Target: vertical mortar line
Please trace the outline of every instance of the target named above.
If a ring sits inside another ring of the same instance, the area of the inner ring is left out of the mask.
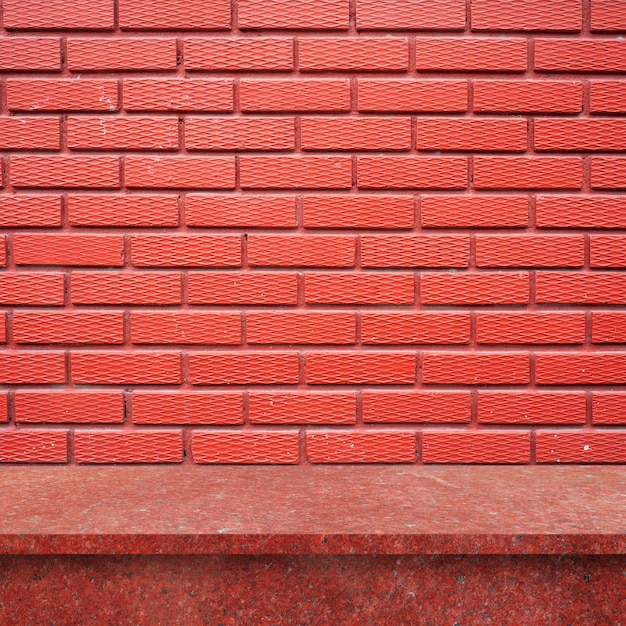
[[[592,429],[594,425],[593,420],[593,392],[588,389],[585,393],[586,411],[584,428]]]
[[[358,35],[357,28],[357,0],[349,0],[348,6],[349,12],[349,35]]]
[[[465,31],[467,34],[471,34],[471,26],[472,28],[471,19],[471,10],[472,0],[465,0],[466,21],[465,22]]]
[[[537,435],[537,428],[530,428],[530,454],[529,465],[537,465],[537,449],[536,445]]]
[[[591,32],[591,0],[582,0],[582,23],[581,36],[589,36]]]
[[[240,34],[238,22],[238,0],[231,0],[230,4],[231,6],[231,33],[236,34]]]
[[[119,12],[119,0],[113,0],[114,18],[114,29],[116,33],[118,33],[120,29]]]
[[[467,426],[469,430],[474,430],[479,428],[478,403],[478,389],[474,388],[470,390],[470,420]]]
[[[310,465],[311,463],[308,458],[307,449],[307,444],[306,439],[307,431],[306,427],[297,427],[298,437],[298,464],[303,465]]]

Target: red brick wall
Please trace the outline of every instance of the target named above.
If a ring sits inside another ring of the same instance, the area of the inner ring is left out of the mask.
[[[0,43],[2,183],[0,198],[0,339],[0,461],[55,463],[167,462],[176,463],[505,463],[626,462],[626,72],[626,0],[4,0]]]

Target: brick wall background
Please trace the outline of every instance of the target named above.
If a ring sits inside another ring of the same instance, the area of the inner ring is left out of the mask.
[[[111,0],[3,0],[0,44],[2,184],[0,196],[0,339],[0,461],[8,463],[353,463],[491,463],[626,462],[626,78],[626,0]]]

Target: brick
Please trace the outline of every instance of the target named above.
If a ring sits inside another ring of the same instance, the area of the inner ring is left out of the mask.
[[[234,273],[230,272],[210,273],[193,273],[189,273],[189,303],[195,304],[295,305],[297,301],[297,275],[293,273],[259,272],[249,273]]]
[[[297,384],[300,378],[299,369],[298,354],[294,352],[267,352],[212,352],[193,353],[189,354],[190,381],[192,385],[242,385]]]
[[[530,462],[530,435],[526,432],[508,432],[491,431],[487,432],[465,431],[451,431],[447,432],[425,431],[422,435],[422,461],[427,464],[434,463],[479,464],[525,464]]]
[[[353,229],[412,229],[414,222],[414,199],[406,196],[352,195],[337,196],[321,195],[319,196],[304,196],[303,201],[304,228]]]
[[[136,117],[128,118],[70,117],[67,122],[67,134],[68,148],[76,150],[174,150],[178,148],[178,121],[174,118],[144,118]]]
[[[511,113],[579,113],[582,109],[582,100],[583,90],[581,81],[517,80],[477,80],[474,84],[474,110],[478,112]]]
[[[578,189],[582,186],[582,160],[577,157],[550,157],[546,156],[538,157],[529,156],[509,157],[497,157],[481,156],[474,159],[474,184],[477,189]]]
[[[356,317],[354,312],[331,312],[303,311],[301,312],[247,312],[246,317],[246,330],[247,342],[253,344],[350,344],[356,341]]]
[[[125,157],[125,181],[127,186],[137,188],[224,189],[232,189],[235,185],[235,162],[233,157],[213,157],[177,155],[178,156],[156,157],[131,156]]]
[[[295,145],[295,126],[293,118],[253,118],[249,117],[229,118],[187,118],[185,122],[185,146],[189,150],[251,151],[256,150],[267,150],[271,151],[286,150],[293,150]]]
[[[70,195],[67,201],[67,206],[69,223],[74,226],[111,227],[126,227],[130,226],[145,227],[162,227],[178,225],[178,202],[176,196],[100,195]]]
[[[233,110],[233,80],[189,79],[160,78],[148,79],[124,79],[123,84],[123,100],[125,109],[131,111],[169,111],[228,112]]]
[[[358,78],[358,111],[369,112],[463,112],[467,110],[468,102],[468,91],[467,80],[430,80],[384,79],[362,79]]]
[[[536,119],[534,125],[534,148],[539,151],[557,151],[561,152],[576,151],[622,151],[626,142],[626,120],[620,119]]]
[[[557,432],[537,432],[537,463],[626,463],[626,433],[618,431],[610,432],[576,432],[561,431]]]
[[[592,397],[592,420],[594,425],[621,425],[626,424],[626,394],[622,393],[594,393]]]
[[[363,267],[467,267],[469,262],[469,254],[470,240],[468,236],[462,235],[425,236],[381,235],[363,235],[361,239],[361,260]]]
[[[469,392],[422,392],[408,391],[399,392],[363,391],[363,420],[367,423],[469,423],[471,414],[471,397]]]
[[[73,304],[104,304],[154,305],[181,304],[181,279],[179,273],[167,272],[118,273],[110,272],[75,272],[71,276],[71,298]]]
[[[144,30],[228,30],[231,26],[231,5],[230,0],[214,0],[207,2],[200,0],[172,0],[166,3],[155,0],[119,0],[119,20],[121,29]]]
[[[138,311],[132,311],[130,317],[131,341],[136,344],[229,344],[238,345],[241,341],[241,315],[237,312],[219,312],[179,311],[174,312]]]
[[[622,384],[624,380],[624,373],[626,369],[626,354],[614,353],[596,353],[537,353],[536,358],[536,384],[541,385],[565,385]]]
[[[594,311],[592,319],[592,339],[593,343],[626,343],[626,312],[598,312]]]
[[[357,30],[405,30],[428,31],[463,30],[465,26],[465,15],[466,3],[462,0],[439,0],[435,3],[425,0],[386,0],[382,3],[378,0],[357,0],[356,8]]]
[[[399,274],[392,274],[384,272],[376,273],[334,273],[305,273],[305,297],[307,304],[412,304],[415,299],[415,283],[413,275],[409,273]]]
[[[582,5],[581,0],[543,0],[539,3],[532,0],[518,0],[514,3],[504,0],[472,0],[471,8],[472,30],[499,31],[580,31],[582,24]]]
[[[584,313],[550,313],[516,312],[496,313],[478,312],[477,317],[476,336],[478,343],[487,344],[582,344],[586,338]]]
[[[595,189],[626,189],[626,157],[593,157],[591,164],[591,187]]]
[[[99,385],[131,385],[156,384],[161,385],[181,383],[181,361],[179,352],[72,352],[71,357],[72,380],[76,384]]]
[[[239,0],[238,7],[238,23],[240,29],[260,29],[347,30],[349,23],[349,0],[301,0],[295,3],[288,0]]]
[[[37,156],[29,155],[27,156],[12,156],[10,160],[10,175],[12,185],[16,187],[45,188],[116,188],[120,186],[120,175],[119,158],[114,156]]]
[[[590,111],[593,113],[622,113],[626,112],[626,81],[614,80],[592,80],[590,83]]]
[[[251,392],[249,398],[249,419],[252,424],[354,424],[356,419],[356,395],[352,393],[313,393]]]
[[[3,392],[5,393],[0,393],[0,422],[8,422],[8,392]]]
[[[416,43],[417,71],[483,72],[524,72],[527,68],[527,41],[522,39],[486,38],[417,38]]]
[[[7,79],[6,92],[7,106],[10,111],[115,111],[118,107],[118,80],[97,79],[70,78],[72,79]]]
[[[235,267],[241,265],[241,237],[237,235],[131,235],[131,257],[133,265],[140,267]]]
[[[192,38],[184,40],[184,62],[186,70],[219,71],[291,71],[294,66],[294,46],[292,38]]]
[[[252,156],[240,158],[240,174],[241,186],[245,189],[297,189],[301,188],[316,189],[347,189],[351,187],[352,181],[352,161],[350,157],[303,156]]]
[[[538,227],[543,228],[626,228],[626,198],[619,196],[567,196],[539,195],[536,199],[536,222]]]
[[[377,431],[347,432],[307,432],[306,443],[308,460],[313,463],[413,463],[416,459],[416,443],[415,434],[411,432]]]
[[[14,260],[17,265],[50,265],[73,266],[122,266],[124,262],[123,255],[123,235],[65,234],[15,234],[13,242],[13,248]]]
[[[62,306],[64,302],[64,279],[62,273],[38,272],[26,272],[10,273],[2,272],[0,276],[0,304],[7,305],[17,305]]]
[[[318,80],[294,78],[287,80],[259,80],[241,79],[239,88],[241,109],[245,112],[284,112],[310,111],[321,112],[350,111],[350,82],[344,79],[327,80]]]
[[[251,266],[284,267],[354,267],[355,259],[355,237],[351,236],[323,235],[308,235],[304,236],[284,235],[248,235],[248,261]]]
[[[421,225],[425,228],[493,228],[524,227],[528,226],[529,209],[527,196],[496,196],[482,195],[466,196],[458,195],[454,196],[436,195],[431,196],[421,195],[420,200]]]
[[[128,38],[118,39],[73,39],[69,38],[67,52],[67,66],[70,71],[125,71],[139,70],[143,71],[158,70],[176,70],[176,40],[155,38],[145,39],[132,39]]]
[[[411,147],[411,121],[409,117],[335,118],[323,117],[302,118],[301,125],[301,142],[303,150],[325,150],[336,151],[353,150],[357,151],[376,150],[401,150],[408,151]]]
[[[423,356],[422,371],[422,383],[427,384],[488,385],[517,385],[530,383],[529,355],[525,353],[493,353],[477,352],[467,353],[455,352],[443,353],[425,352]]]
[[[596,32],[601,31],[626,31],[626,2],[623,0],[592,0],[591,5],[591,30]]]
[[[584,235],[563,236],[559,235],[534,236],[522,235],[477,235],[476,240],[476,263],[478,267],[581,267],[584,262]]]
[[[215,393],[179,391],[166,392],[134,391],[132,395],[132,422],[136,424],[195,425],[212,424],[216,425],[243,424],[243,393]]]
[[[416,354],[411,352],[369,352],[311,352],[306,355],[306,383],[315,385],[319,384],[340,385],[377,385],[414,384],[416,372]]]
[[[101,392],[68,390],[58,391],[26,391],[18,390],[15,396],[15,419],[17,423],[66,423],[87,424],[100,423],[121,424],[124,420],[124,401],[122,392]]]
[[[87,5],[80,0],[3,0],[3,26],[8,29],[51,29],[111,30],[114,26],[114,0],[94,0]]]
[[[483,272],[466,274],[430,273],[422,274],[420,283],[421,287],[420,297],[422,304],[431,305],[482,305],[505,304],[527,304],[529,300],[529,274],[525,272],[502,273],[498,272]]]
[[[231,432],[222,430],[218,432],[210,432],[194,431],[192,435],[192,452],[195,463],[208,464],[297,464],[299,457],[299,442],[298,433],[294,431],[239,431]]]
[[[99,312],[15,311],[13,318],[13,338],[16,343],[25,344],[120,344],[124,342],[123,331],[124,321],[122,312]]]
[[[358,157],[357,163],[358,181],[359,188],[370,189],[463,189],[467,186],[468,176],[468,162],[466,157],[454,157],[373,156],[369,157]]]
[[[626,304],[626,276],[616,273],[595,272],[591,274],[584,274],[565,272],[538,272],[536,280],[536,299],[537,303],[554,304],[578,304],[583,305],[606,304]]]
[[[6,343],[7,335],[7,321],[6,317],[7,317],[5,313],[0,313],[0,343]],[[0,402],[1,405],[1,399]],[[1,408],[0,411],[1,413]]]
[[[61,196],[46,195],[42,196],[31,196],[21,195],[19,196],[0,196],[0,227],[5,228],[38,227],[61,227]]]
[[[329,38],[299,39],[299,67],[301,71],[383,71],[387,72],[400,71],[406,71],[408,67],[409,55],[408,39],[404,38],[362,38]]]
[[[574,39],[538,39],[535,43],[535,71],[546,72],[626,72],[626,41],[596,39],[592,40]]]
[[[183,454],[181,431],[145,431],[125,432],[103,431],[98,432],[82,431],[76,431],[74,435],[74,457],[76,462],[80,464],[123,463],[181,463]]]
[[[68,459],[67,442],[67,431],[27,431],[3,430],[0,434],[0,462],[11,463],[66,463]]]
[[[590,238],[590,264],[592,268],[621,268],[626,267],[626,237],[622,235],[615,235],[611,236],[607,235],[592,235]]]
[[[584,424],[586,420],[586,398],[584,393],[577,393],[497,392],[479,391],[478,396],[478,422],[484,424]]]
[[[61,51],[59,38],[29,37],[25,38],[11,37],[0,40],[0,71],[56,71],[61,69]]]
[[[198,227],[290,228],[294,228],[296,224],[296,211],[295,198],[282,196],[226,195],[211,195],[187,194],[185,201],[185,219],[187,226]]]
[[[0,384],[45,384],[62,383],[66,381],[64,352],[5,352],[0,355]]]
[[[403,312],[384,313],[380,312],[362,312],[361,317],[361,326],[362,342],[366,344],[468,344],[470,337],[470,313],[425,313]]]
[[[0,149],[5,150],[58,150],[60,146],[60,124],[58,118],[46,118],[42,117],[32,118],[23,118],[12,117],[8,118],[0,118]]]

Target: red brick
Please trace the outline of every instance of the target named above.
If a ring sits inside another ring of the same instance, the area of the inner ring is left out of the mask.
[[[375,0],[357,0],[356,8],[357,26],[358,30],[415,30],[419,31],[428,30],[463,30],[465,26],[465,12],[466,4],[464,0],[439,0],[435,3],[425,0],[386,0],[382,2]]]
[[[8,409],[8,392],[6,391],[0,393],[0,422],[9,422]]]
[[[192,38],[184,40],[184,61],[186,70],[221,71],[288,71],[293,69],[294,63],[294,51],[293,38]]]
[[[323,312],[311,311],[293,312],[248,312],[246,316],[247,342],[253,344],[350,344],[356,341],[356,325],[355,312]]]
[[[313,463],[413,463],[416,459],[416,440],[414,432],[387,431],[307,432],[306,446],[308,459]]]
[[[0,462],[11,463],[66,463],[68,459],[67,444],[67,431],[41,431],[37,430],[27,431],[4,430],[0,434]]]
[[[364,235],[361,239],[361,260],[363,267],[467,267],[469,262],[469,249],[470,239],[465,235],[423,236],[383,235]]]
[[[74,226],[113,227],[126,227],[130,226],[145,227],[178,226],[178,204],[176,196],[101,195],[71,195],[67,201],[69,223]]]
[[[411,150],[411,121],[409,117],[334,118],[328,117],[312,117],[302,119],[301,126],[301,142],[303,150],[354,150],[358,151],[373,150]]]
[[[626,0],[592,0],[591,5],[591,31],[626,31]]]
[[[622,151],[626,143],[626,120],[620,119],[536,119],[534,125],[534,148],[539,151]]]
[[[259,272],[251,273],[241,273],[222,272],[218,273],[189,273],[189,303],[194,304],[238,304],[261,305],[295,305],[297,301],[297,275],[293,273]]]
[[[514,385],[530,383],[529,355],[525,353],[496,353],[474,352],[469,353],[457,352],[442,353],[426,352],[423,354],[422,373],[422,383],[428,384],[489,385]]]
[[[530,437],[528,432],[507,432],[491,431],[487,432],[467,431],[451,431],[447,432],[425,431],[422,435],[422,459],[424,463],[487,464],[524,464],[530,462]]]
[[[603,236],[597,235],[591,235],[590,240],[591,268],[621,268],[626,267],[626,236],[620,235],[607,235]]]
[[[198,385],[256,385],[279,384],[297,384],[300,378],[298,356],[297,352],[267,352],[211,352],[193,353],[189,355],[190,379],[191,384]]]
[[[574,39],[538,39],[535,43],[535,70],[547,72],[626,72],[626,41],[596,39],[592,40]]]
[[[621,311],[617,312],[598,312],[594,311],[592,319],[592,339],[593,343],[626,343],[626,312]]]
[[[146,272],[130,274],[126,273],[100,272],[73,272],[71,278],[71,298],[73,304],[131,304],[138,305],[179,304],[181,300],[181,279],[179,273],[165,272]]]
[[[131,235],[131,258],[134,265],[140,267],[232,267],[241,265],[241,237],[237,235]]]
[[[12,156],[10,160],[11,172],[10,176],[12,185],[16,187],[49,188],[116,188],[120,186],[120,175],[119,158],[114,156],[36,156]]]
[[[62,383],[66,381],[64,352],[5,352],[0,355],[0,384],[41,384]]]
[[[8,29],[76,29],[111,30],[114,26],[114,0],[93,0],[87,4],[80,0],[4,0],[3,5],[4,12],[3,19],[3,26]]]
[[[6,313],[0,313],[0,343],[6,343],[7,327]],[[0,403],[1,405],[1,399]],[[0,411],[1,413],[1,408]],[[1,394],[0,397],[1,398]]]
[[[482,305],[505,304],[527,304],[529,300],[529,275],[525,272],[504,273],[496,272],[482,272],[469,274],[427,273],[421,275],[421,303],[429,305]]]
[[[171,77],[167,79],[124,79],[123,84],[123,100],[125,109],[133,111],[171,111],[228,112],[233,110],[233,80],[189,79],[175,79]]]
[[[7,106],[10,111],[114,111],[118,109],[118,80],[71,78],[73,79],[57,79],[49,79],[7,80],[6,91]]]
[[[591,274],[585,274],[566,272],[538,272],[536,280],[536,299],[538,303],[591,305],[596,304],[626,304],[626,276],[618,273],[609,273],[595,272]]]
[[[524,72],[527,68],[527,41],[522,39],[486,38],[461,38],[417,38],[416,46],[417,70],[422,71],[440,71],[463,72],[473,71],[482,72]]]
[[[517,235],[477,235],[476,240],[476,263],[478,267],[581,267],[584,262],[584,235],[563,236],[557,235],[537,236]]]
[[[626,394],[622,393],[593,393],[592,414],[594,424],[603,425],[621,425],[626,424]]]
[[[111,385],[127,385],[156,384],[161,385],[181,383],[181,361],[179,352],[72,352],[71,357],[72,380],[76,384],[96,385],[100,384]]]
[[[316,189],[347,189],[351,187],[352,181],[352,161],[350,157],[300,156],[257,156],[247,157],[240,157],[240,176],[242,188],[295,189],[303,188]]]
[[[0,118],[0,150],[58,150],[60,146],[60,126],[58,118],[32,117],[28,118],[7,117],[9,118]]]
[[[0,304],[7,305],[34,305],[45,306],[64,305],[64,281],[63,274],[59,273],[20,272],[16,273],[10,273],[2,272],[0,276]]]
[[[403,312],[386,313],[378,312],[362,312],[361,317],[361,324],[362,342],[366,344],[468,344],[470,337],[470,313],[425,313]]]
[[[166,424],[196,425],[209,424],[222,425],[243,423],[243,393],[214,393],[179,391],[167,392],[160,391],[156,392],[133,391],[132,396],[132,423],[137,424]]]
[[[626,432],[621,431],[605,432],[582,432],[578,431],[570,432],[566,431],[548,432],[537,432],[537,463],[626,463]]]
[[[185,145],[188,150],[219,150],[223,151],[282,150],[293,150],[295,143],[295,126],[293,118],[269,118],[265,117],[255,118],[246,117],[232,118],[187,118],[185,122]]]
[[[61,69],[61,59],[60,38],[30,37],[26,38],[6,37],[0,41],[0,71],[55,71]]]
[[[453,157],[374,156],[370,157],[359,157],[357,162],[358,178],[358,187],[368,189],[463,189],[467,186],[468,176],[468,162],[466,157]]]
[[[412,304],[415,299],[415,287],[413,274],[408,273],[398,274],[392,274],[384,272],[376,273],[334,273],[305,273],[305,296],[307,304]]]
[[[161,2],[157,0],[119,0],[119,20],[121,29],[144,30],[228,30],[231,26],[231,0],[212,0],[208,2],[201,0],[178,0],[167,2]]]
[[[124,407],[123,394],[119,392],[101,392],[68,390],[58,391],[26,391],[18,390],[15,396],[15,418],[17,423],[81,423],[85,424],[102,423],[122,423],[124,419]]]
[[[408,67],[409,56],[408,39],[404,38],[323,38],[299,39],[299,68],[303,71],[406,71]]]
[[[469,392],[397,392],[363,391],[363,420],[367,423],[469,423],[471,414],[471,397]]]
[[[98,432],[76,431],[74,435],[74,453],[75,461],[80,464],[121,463],[180,463],[182,459],[182,437],[180,431],[145,431],[125,432],[103,431]]]
[[[626,354],[612,353],[582,353],[537,353],[536,358],[536,383],[542,385],[622,384],[624,380],[624,373],[626,369]]]
[[[477,80],[474,84],[474,110],[480,112],[525,113],[579,113],[582,109],[582,99],[583,91],[581,82],[569,81],[501,80]]]
[[[202,227],[294,228],[296,222],[296,211],[295,198],[282,196],[226,195],[211,195],[187,194],[185,201],[185,216],[187,226]]]
[[[468,102],[468,90],[467,81],[463,80],[434,81],[397,79],[358,79],[358,111],[391,112],[463,112],[467,110]]]
[[[164,157],[129,156],[125,158],[125,181],[127,186],[136,188],[231,189],[235,187],[235,162],[233,157],[213,157],[177,155]]]
[[[582,159],[575,157],[550,157],[546,156],[538,157],[529,156],[509,157],[496,157],[483,156],[474,158],[474,184],[477,189],[579,189],[582,185]]]
[[[5,228],[38,227],[56,227],[61,226],[61,196],[22,196],[6,196],[0,197],[0,227]]]
[[[355,423],[356,415],[356,395],[352,393],[286,393],[276,392],[272,393],[252,392],[249,398],[249,419],[252,424],[344,424]]]
[[[296,78],[285,80],[256,80],[242,79],[240,83],[240,103],[242,111],[277,112],[315,111],[319,112],[350,111],[350,82],[344,79],[324,80],[300,79]]]
[[[626,198],[619,196],[565,196],[541,195],[536,197],[536,222],[538,227],[551,228],[626,228]]]
[[[241,314],[237,312],[220,312],[178,311],[174,312],[132,311],[130,319],[131,341],[137,344],[231,344],[238,345],[241,341]]]
[[[415,383],[416,367],[416,354],[411,352],[311,352],[306,355],[306,383],[311,384],[364,385],[411,384]]]
[[[626,112],[626,81],[614,80],[592,80],[590,83],[590,109],[592,113],[622,113]]]
[[[174,118],[146,118],[134,117],[130,118],[70,117],[67,122],[67,141],[70,149],[79,150],[172,150],[178,149],[178,121]]]
[[[91,234],[14,234],[13,245],[14,262],[18,265],[51,265],[74,266],[122,266],[124,262],[123,255],[124,240],[122,235],[95,235]]]
[[[472,30],[503,31],[580,31],[582,23],[582,7],[581,0],[542,0],[538,3],[534,0],[517,0],[513,4],[508,0],[472,0],[471,10]]]
[[[355,262],[355,237],[349,236],[325,235],[308,235],[304,236],[284,235],[253,235],[248,235],[248,261],[251,266],[286,267],[353,267]]]
[[[526,311],[522,312],[491,313],[481,312],[477,314],[477,321],[476,338],[479,343],[488,344],[582,344],[585,340],[585,313],[535,313]]]
[[[486,392],[480,391],[478,395],[478,422],[486,424],[584,424],[586,420],[586,399],[584,393],[570,393]]]
[[[288,29],[347,30],[349,23],[349,0],[302,0],[295,2],[288,0],[238,0],[238,24],[241,29]]]
[[[176,70],[176,40],[155,38],[145,39],[101,39],[72,39],[68,40],[67,57],[67,65],[70,71],[93,71]]]
[[[0,266],[6,266],[7,262],[6,238],[4,236],[0,236]]]
[[[195,463],[212,464],[297,464],[299,457],[299,440],[298,433],[294,431],[278,431],[274,430],[266,432],[258,431],[222,431],[211,432],[194,431],[192,437],[192,452]]]
[[[626,157],[593,157],[591,164],[591,186],[595,189],[626,189]]]

